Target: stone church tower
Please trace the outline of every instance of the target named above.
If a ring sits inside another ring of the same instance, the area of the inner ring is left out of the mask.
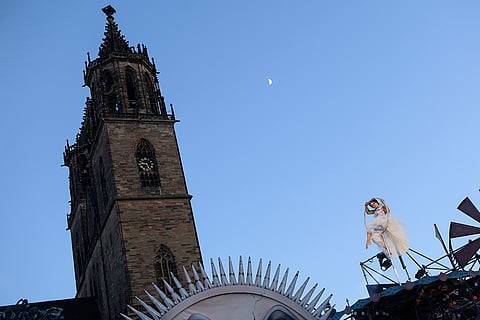
[[[91,97],[87,98],[84,117],[80,130],[73,145],[67,144],[64,155],[64,164],[69,167],[69,176],[71,200],[71,211],[68,217],[68,227],[71,233],[77,293],[77,297],[96,297],[103,319],[118,319],[120,312],[126,312],[127,304],[138,305],[135,296],[145,297],[144,290],[154,282],[163,287],[163,279],[172,282],[171,273],[183,281],[183,267],[201,262],[201,254],[190,201],[191,197],[188,193],[174,128],[176,121],[172,107],[168,112],[160,90],[155,63],[149,58],[146,46],[131,47],[119,30],[113,16],[115,10],[109,6],[102,9],[107,16],[106,31],[96,59],[91,60],[89,55],[84,74],[85,86],[89,87]]]

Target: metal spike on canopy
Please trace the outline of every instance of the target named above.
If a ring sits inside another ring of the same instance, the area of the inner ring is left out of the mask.
[[[162,279],[164,286],[167,290],[171,297],[172,297],[175,304],[180,303],[182,299],[181,298],[174,290],[168,282],[164,279]]]
[[[292,297],[294,288],[296,284],[296,282],[298,278],[299,272],[297,271],[286,292],[285,293],[286,296],[288,297]]]
[[[133,320],[133,319],[122,313],[119,314],[126,320]]]
[[[236,277],[235,279],[235,274],[231,257],[229,255],[229,276],[230,284],[235,285],[237,284]]]
[[[196,289],[192,282],[190,277],[185,267],[186,266],[183,266],[184,276],[187,282],[187,285],[189,290],[189,294],[192,295],[196,293]]]
[[[316,316],[320,316],[321,314],[324,310],[329,304],[330,300],[332,296],[332,294],[330,294],[327,298],[316,310],[313,315]]]
[[[287,268],[282,279],[280,284],[277,290],[278,293],[283,294],[286,286],[287,279],[289,271],[289,268]]]
[[[212,257],[211,260],[211,265],[213,281],[213,287],[217,287],[221,285],[219,279],[217,272],[215,268],[215,267]]]
[[[245,283],[244,269],[243,264],[242,258],[240,255],[239,263],[239,267],[238,284],[240,285],[244,285]]]
[[[204,291],[205,289],[203,285],[193,264],[191,265],[193,276],[195,281],[195,285],[198,293],[199,292]]]
[[[253,284],[252,277],[252,268],[251,259],[249,256],[247,266],[247,276],[246,283],[247,285],[251,285]]]
[[[304,297],[301,302],[301,306],[306,307],[308,306],[308,303],[310,299],[317,287],[317,284],[315,284]]]
[[[307,311],[312,312],[314,310],[315,306],[318,302],[323,294],[325,290],[325,288],[323,288],[310,303],[307,308]]]
[[[280,265],[278,265],[275,272],[274,277],[272,281],[271,285],[269,289],[273,291],[277,291],[276,290],[278,283],[280,269]]]
[[[183,300],[187,298],[189,296],[185,289],[183,288],[181,284],[172,272],[170,272],[172,278],[177,289],[177,290],[180,294],[180,299]]]
[[[167,306],[169,308],[174,306],[176,304],[169,298],[168,297],[164,292],[158,288],[158,287],[154,282],[153,285],[157,293]]]
[[[255,286],[261,287],[262,275],[262,259],[260,259],[259,262],[257,269],[257,271],[255,279]],[[265,278],[269,275],[267,274],[266,274]]]
[[[146,290],[144,290],[147,296],[157,308],[160,312],[161,316],[162,315],[166,312],[167,312],[167,307],[164,305],[159,301],[152,295]]]
[[[153,318],[155,320],[159,320],[161,316],[161,314],[157,311],[142,300],[138,297],[136,296],[137,301],[142,305]]]
[[[128,308],[134,313],[142,320],[154,320],[152,319],[141,312],[132,307],[133,306],[128,305]]]
[[[221,284],[224,286],[228,285],[229,284],[227,279],[225,271],[223,267],[223,265],[220,258],[218,258],[218,262],[220,273]]]
[[[271,265],[271,261],[269,261],[267,265],[267,267],[263,281],[263,285],[260,284],[261,281],[259,281],[258,286],[262,286],[264,288],[269,288],[270,281]],[[260,272],[261,274],[261,270],[259,270]]]
[[[205,289],[209,289],[213,287],[212,286],[211,282],[202,265],[199,262],[199,266],[204,283],[204,287]]]
[[[310,278],[308,277],[301,286],[298,290],[293,297],[293,300],[297,302],[299,302],[301,297],[302,297],[304,291],[306,286],[307,285]]]

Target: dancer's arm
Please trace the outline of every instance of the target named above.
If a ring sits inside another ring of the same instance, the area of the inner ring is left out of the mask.
[[[382,203],[384,209],[383,209],[386,215],[389,215],[390,214],[390,210],[389,206],[385,203],[384,199],[379,198],[381,199],[380,200]]]

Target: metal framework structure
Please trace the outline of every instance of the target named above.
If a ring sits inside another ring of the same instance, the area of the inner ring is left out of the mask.
[[[448,249],[435,224],[435,233],[446,254],[437,259],[433,259],[413,249],[409,249],[398,261],[405,274],[405,282],[393,277],[392,272],[396,274],[395,263],[391,264],[385,263],[380,254],[361,262],[360,266],[365,279],[369,298],[359,300],[351,306],[347,304],[345,310],[336,314],[334,319],[344,319],[367,320],[378,319],[401,320],[480,320],[480,256],[477,252],[480,248],[480,237],[473,240],[468,238],[467,243],[453,250],[453,239],[480,234],[480,227],[453,222],[450,223]],[[480,223],[480,213],[467,196],[459,205],[457,209],[476,221]],[[413,280],[406,265],[417,267]]]

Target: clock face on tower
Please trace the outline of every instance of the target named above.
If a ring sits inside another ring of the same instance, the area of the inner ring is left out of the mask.
[[[152,171],[154,168],[154,163],[151,159],[144,157],[138,160],[138,165],[139,169],[145,172]]]

